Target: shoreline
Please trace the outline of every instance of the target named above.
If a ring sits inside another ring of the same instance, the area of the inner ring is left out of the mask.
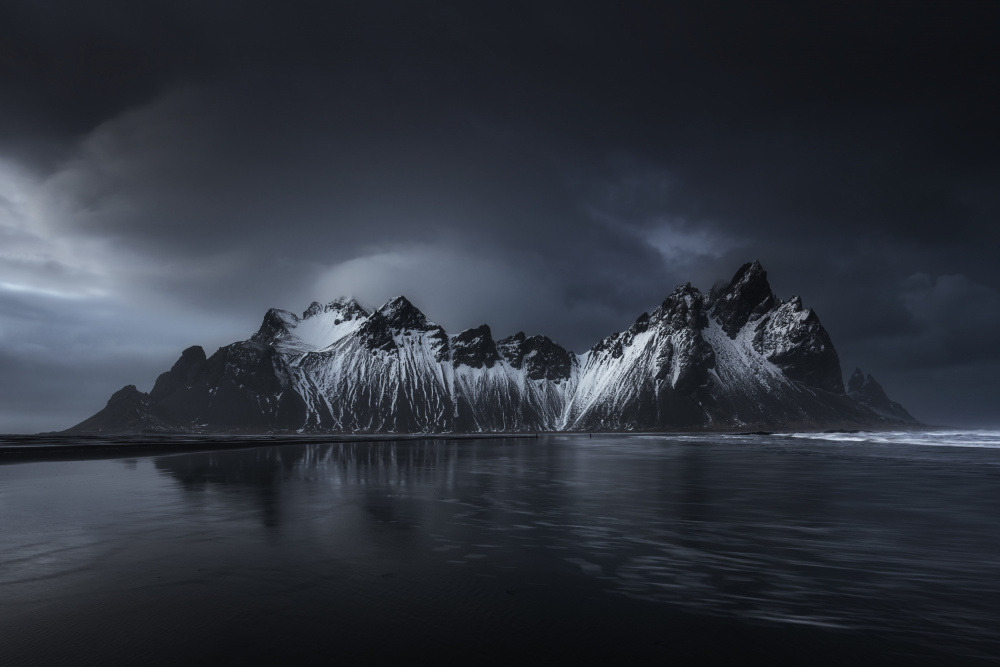
[[[551,431],[504,433],[351,433],[315,434],[311,433],[239,434],[235,433],[197,434],[187,433],[101,434],[74,434],[56,433],[0,435],[0,464],[33,460],[76,460],[103,457],[117,458],[129,454],[139,456],[291,445],[354,443],[362,444],[397,442],[472,440],[532,440],[547,436],[565,436],[587,438],[597,435],[604,437],[654,436],[783,435],[794,433],[865,433],[945,430],[950,427],[921,425],[917,427],[886,429],[785,429],[772,431],[735,429],[658,431]]]
[[[0,436],[0,464],[10,461],[31,459],[48,460],[63,458],[69,460],[80,457],[87,458],[94,454],[116,457],[124,453],[133,453],[138,456],[147,455],[240,449],[287,445],[388,442],[430,440],[531,439],[536,439],[537,434],[500,434],[220,434],[155,434],[77,435],[49,434]],[[23,444],[10,444],[11,440],[24,440]]]

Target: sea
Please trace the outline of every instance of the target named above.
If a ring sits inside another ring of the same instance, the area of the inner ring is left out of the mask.
[[[26,437],[0,439],[0,665],[243,664],[250,662],[348,664],[595,664],[1000,665],[1000,431],[937,431],[888,433],[549,435],[528,438],[239,440],[186,439],[149,446],[63,440],[65,451]]]

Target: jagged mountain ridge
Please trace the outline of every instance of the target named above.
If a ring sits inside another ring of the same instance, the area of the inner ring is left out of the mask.
[[[678,286],[652,313],[643,313],[628,330],[610,335],[579,356],[543,336],[514,335],[496,341],[487,324],[451,336],[401,296],[372,311],[352,299],[340,299],[324,305],[315,302],[300,316],[276,308],[268,311],[259,330],[250,339],[225,346],[208,358],[200,347],[189,348],[147,395],[129,387],[115,394],[112,404],[70,431],[170,430],[262,432],[481,432],[855,427],[876,428],[914,420],[870,379],[845,392],[838,354],[815,313],[795,297],[783,302],[772,293],[764,269],[756,261],[741,266],[727,286],[705,294],[688,284]]]

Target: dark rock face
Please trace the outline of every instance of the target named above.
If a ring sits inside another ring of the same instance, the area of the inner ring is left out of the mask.
[[[557,382],[569,379],[573,362],[573,355],[547,337],[538,335],[526,338],[524,332],[520,332],[501,340],[496,346],[505,359],[514,369],[525,370],[528,380],[547,380]]]
[[[293,391],[287,391],[289,376],[287,362],[272,348],[249,341],[222,347],[206,361],[204,371],[193,385],[185,390],[178,391],[160,403],[172,407],[172,413],[191,425],[225,424],[225,430],[245,430],[260,431],[293,429],[301,426],[305,419],[305,405],[301,397]]]
[[[488,324],[484,324],[479,327],[464,331],[456,336],[451,342],[452,356],[452,362],[455,367],[463,365],[473,368],[491,368],[500,358]]]
[[[902,405],[891,400],[881,386],[869,373],[866,377],[860,368],[856,368],[849,379],[847,393],[854,400],[881,415],[891,419],[895,419],[909,423],[918,423]]]
[[[847,391],[851,393],[860,393],[865,386],[865,376],[863,372],[860,368],[856,367],[849,380],[848,383]]]
[[[199,346],[193,346],[183,351],[180,358],[169,371],[160,375],[157,379],[152,390],[149,394],[149,399],[154,402],[160,402],[178,390],[189,388],[194,385],[202,371],[207,360],[203,349]]]
[[[301,319],[308,319],[323,313],[336,312],[339,320],[349,320],[368,315],[367,311],[353,298],[341,298],[324,305],[314,301],[310,305],[303,313]]]
[[[760,319],[754,329],[753,345],[756,350],[781,369],[790,378],[812,387],[839,394],[844,392],[839,357],[828,334],[814,311],[804,309],[799,297],[793,297],[790,301],[775,308]]]
[[[673,330],[688,328],[700,330],[707,326],[708,322],[701,293],[689,283],[685,283],[674,290],[654,313],[652,320],[655,324],[668,327]],[[637,332],[641,330],[642,316],[632,328]]]
[[[724,331],[732,338],[751,319],[756,319],[774,307],[776,299],[767,280],[767,274],[757,260],[740,267],[726,288],[722,290],[714,301],[712,313],[719,321]]]
[[[499,353],[506,362],[516,369],[522,369],[523,352],[522,347],[526,337],[524,332],[518,332],[513,335],[496,342],[496,347]]]
[[[130,385],[114,395],[105,410],[73,429],[79,431],[136,430],[114,424],[142,424],[141,430],[170,431],[197,430],[208,427],[212,430],[259,432],[297,429],[305,420],[305,404],[297,393],[286,391],[288,379],[284,362],[271,347],[248,341],[222,348],[209,358],[205,358],[202,348],[196,346],[186,350],[170,371],[161,375],[148,396]],[[100,418],[100,429],[88,422]]]
[[[252,335],[251,340],[255,342],[267,345],[272,345],[280,339],[288,334],[284,320],[281,318],[279,310],[273,308],[268,310],[260,327],[257,332]]]
[[[504,339],[497,343],[497,348],[512,368],[526,371],[529,380],[549,380],[556,382],[569,379],[573,364],[573,354],[547,336],[533,336],[526,338],[522,330]]]
[[[256,432],[295,431],[354,431],[395,432],[828,428],[881,428],[916,423],[901,405],[890,400],[874,378],[855,372],[845,393],[838,354],[817,315],[795,296],[785,303],[774,295],[759,262],[743,265],[729,282],[718,285],[707,297],[688,283],[677,287],[653,312],[641,314],[627,330],[606,337],[580,357],[545,337],[518,333],[496,342],[487,324],[450,336],[402,296],[371,313],[351,298],[310,305],[301,316],[271,308],[252,339],[222,347],[208,358],[200,347],[187,348],[169,371],[160,375],[148,396],[131,386],[115,394],[104,409],[71,431],[135,432],[145,430]]]
[[[623,353],[622,337],[621,333],[616,332],[601,340],[591,349],[591,353],[606,355],[614,359],[618,359],[622,357]]]
[[[414,306],[404,297],[396,297],[380,309],[368,316],[358,331],[358,337],[369,351],[398,352],[397,337],[411,337],[415,332],[426,335],[434,347],[436,360],[442,363],[449,355],[449,339],[443,328],[427,320],[423,313]]]
[[[135,385],[127,385],[112,395],[104,409],[71,429],[76,432],[113,434],[122,433],[171,432],[182,430],[151,405],[148,395],[138,391]]]
[[[429,326],[427,318],[409,300],[401,296],[391,300],[379,311],[385,318],[388,326],[398,331],[407,330],[426,330]],[[437,325],[430,325],[431,328]]]
[[[699,388],[705,386],[708,380],[708,373],[715,365],[714,349],[703,338],[702,331],[709,325],[701,293],[688,283],[677,288],[653,314],[650,324],[670,335],[670,342],[664,346],[657,357],[657,371],[654,377],[661,382],[666,381],[672,367],[677,370],[671,384],[671,389],[681,395],[691,395]],[[633,329],[641,323],[637,322]]]
[[[381,312],[377,311],[369,317],[359,330],[359,337],[363,341],[366,348],[372,351],[381,350],[387,352],[392,351],[396,349],[395,343],[391,326],[385,317]]]
[[[546,336],[537,335],[525,339],[521,349],[522,367],[526,370],[528,379],[533,380],[548,380],[556,382],[569,379],[573,360],[572,354]]]

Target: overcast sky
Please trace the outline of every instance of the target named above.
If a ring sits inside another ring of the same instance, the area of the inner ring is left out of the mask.
[[[707,289],[748,260],[760,259],[779,298],[800,295],[831,332],[846,375],[859,365],[924,422],[976,426],[1000,424],[1000,108],[996,2],[660,2],[652,0],[532,2],[283,2],[7,0],[0,7],[0,433],[64,429],[100,409],[114,390],[133,383],[145,391],[189,344],[214,349],[253,334],[269,306],[298,311],[349,293],[374,307],[401,293],[452,333],[487,321],[498,338],[523,329],[582,351],[656,306],[680,282]]]

